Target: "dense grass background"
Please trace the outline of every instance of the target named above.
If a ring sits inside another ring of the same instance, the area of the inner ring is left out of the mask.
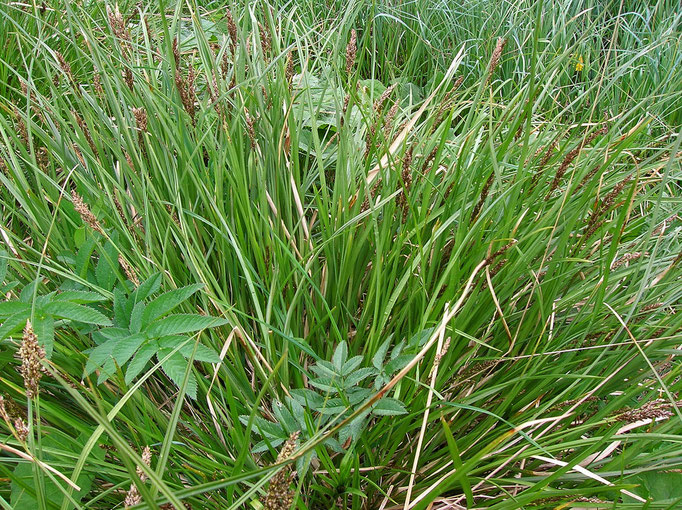
[[[682,56],[678,1],[575,1],[247,2],[147,1],[114,3],[50,1],[39,3],[4,2],[0,7],[0,222],[6,303],[26,302],[40,342],[54,333],[54,345],[38,397],[28,400],[16,356],[25,322],[13,321],[16,304],[0,303],[0,387],[10,419],[2,424],[0,504],[5,508],[121,508],[134,483],[146,508],[278,508],[265,500],[274,485],[296,494],[293,508],[676,508],[682,500],[682,415],[678,409],[680,325]],[[98,327],[54,307],[56,323],[37,312],[71,289],[97,294],[86,307],[120,323],[120,300],[143,301],[135,279],[157,294],[197,283],[203,288],[180,303],[179,312],[223,317],[225,324],[198,332],[183,346],[196,360],[172,373],[159,367],[168,348],[132,379],[112,361],[92,374],[87,362],[104,339]],[[74,190],[96,217],[101,233],[84,223],[73,203]],[[287,437],[300,430],[294,454],[272,468]],[[29,426],[26,438],[17,433],[15,417]],[[145,446],[152,450],[149,468],[140,457]],[[281,473],[297,470],[290,488]]]

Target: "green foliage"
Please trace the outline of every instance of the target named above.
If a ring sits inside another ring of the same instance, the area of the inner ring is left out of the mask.
[[[150,360],[155,356],[164,372],[176,385],[181,386],[189,360],[217,363],[221,360],[215,351],[201,344],[194,345],[186,334],[226,324],[226,319],[190,314],[168,314],[203,286],[192,285],[164,293],[146,303],[150,296],[158,290],[160,282],[160,274],[155,274],[128,295],[123,289],[115,289],[113,306],[114,310],[113,327],[100,329],[92,335],[97,345],[89,351],[85,371],[86,376],[99,369],[98,385],[114,375],[117,369],[126,366],[125,382],[129,384],[140,374]],[[186,393],[194,399],[197,395],[197,383],[194,374],[190,374]]]
[[[40,506],[36,498],[36,490],[33,464],[29,462],[21,462],[15,467],[12,473],[11,493],[10,500],[13,510],[34,510]],[[53,431],[42,439],[42,447],[45,453],[43,461],[51,465],[60,465],[68,461],[75,454],[79,454],[88,438],[87,434],[82,434],[77,438],[73,438],[58,431]],[[43,493],[47,501],[54,504],[62,499],[64,491],[64,481],[57,479],[46,479]],[[77,503],[84,499],[90,491],[97,473],[93,470],[81,474],[76,481],[80,491],[74,493],[72,497]],[[98,448],[93,451],[92,462],[101,463],[104,459],[104,450]],[[68,505],[67,509],[75,508],[75,505]]]
[[[222,3],[211,0],[90,2],[0,2],[0,389],[9,419],[1,421],[0,506],[14,505],[13,489],[29,487],[34,508],[119,509],[143,462],[139,452],[150,445],[152,462],[138,488],[145,507],[188,504],[210,510],[261,507],[275,471],[269,469],[292,434],[300,433],[293,459],[298,476],[291,484],[296,508],[547,508],[579,506],[673,508],[682,437],[680,339],[682,80],[679,1],[520,0],[519,2],[262,1]],[[26,319],[49,355],[37,397],[27,400],[17,355]],[[55,485],[47,472],[12,452],[18,451],[46,462],[85,490]]]

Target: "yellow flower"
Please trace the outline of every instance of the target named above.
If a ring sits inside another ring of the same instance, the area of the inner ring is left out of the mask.
[[[575,67],[576,72],[578,72],[582,71],[584,67],[584,63],[582,55],[580,55],[576,64]]]

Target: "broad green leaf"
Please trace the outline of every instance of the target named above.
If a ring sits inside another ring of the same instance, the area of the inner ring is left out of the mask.
[[[108,326],[112,324],[108,318],[100,312],[89,307],[71,302],[53,302],[44,307],[45,312],[49,313],[56,317],[62,318],[84,323],[104,326]]]
[[[5,317],[13,315],[23,310],[29,310],[31,305],[18,301],[4,301],[0,303],[0,317]]]
[[[117,279],[118,259],[118,251],[111,241],[108,241],[101,251],[95,272],[98,285],[111,292]]]
[[[277,420],[285,429],[288,434],[292,433],[300,429],[298,423],[292,414],[285,405],[278,401],[275,401],[272,406],[272,410],[274,415]]]
[[[115,346],[112,352],[112,356],[119,366],[123,366],[133,355],[146,339],[142,334],[134,334],[126,338],[115,341]]]
[[[290,410],[292,415],[294,416],[298,423],[298,428],[301,430],[306,430],[307,428],[305,413],[304,407],[294,398],[287,396],[286,399],[286,403]]]
[[[170,335],[174,335],[202,330],[210,327],[214,327],[226,324],[228,321],[225,319],[214,317],[189,314],[179,314],[165,317],[153,323],[146,328],[147,334],[151,337],[158,337]]]
[[[372,413],[376,415],[385,416],[399,415],[406,414],[407,412],[404,405],[399,401],[390,397],[386,397],[379,400],[376,405],[372,409]]]
[[[355,356],[345,362],[341,370],[341,375],[345,377],[352,373],[355,370],[362,364],[363,358],[362,356]]]
[[[390,375],[405,367],[414,357],[410,355],[399,355],[386,364],[385,368],[385,372]]]
[[[86,376],[92,373],[96,369],[102,367],[111,357],[112,352],[116,344],[116,341],[111,340],[95,347],[88,352],[88,359],[85,368],[85,374]]]
[[[34,298],[35,293],[37,296],[36,290],[40,283],[40,277],[32,281],[23,288],[19,296],[19,300],[25,303],[32,303]]]
[[[30,316],[30,309],[27,308],[16,313],[4,320],[0,328],[0,340],[4,339],[18,330],[22,329],[25,325]]]
[[[333,378],[334,377],[338,377],[339,375],[332,364],[326,361],[319,361],[317,364],[311,367],[311,371],[320,376],[325,377]]]
[[[143,316],[144,323],[147,324],[167,313],[186,300],[192,295],[203,287],[203,284],[195,284],[173,290],[165,293],[150,302]]]
[[[68,301],[81,304],[97,302],[106,300],[106,298],[100,294],[96,292],[77,290],[68,290],[56,294],[54,297],[54,301]]]
[[[648,472],[642,473],[636,476],[627,478],[624,482],[629,483],[634,482],[641,485],[633,491],[639,495],[657,502],[672,501],[677,500],[678,504],[682,498],[682,473],[674,472],[662,472]]]
[[[114,315],[114,323],[117,327],[128,328],[130,323],[132,309],[128,310],[127,304],[128,300],[126,296],[125,292],[121,286],[117,286],[113,291],[114,297],[113,303]]]
[[[362,414],[354,419],[346,426],[342,428],[339,432],[339,443],[344,444],[349,438],[353,441],[357,441],[360,436],[362,432],[365,427],[367,412]]]
[[[109,357],[104,363],[100,369],[97,381],[97,385],[101,384],[109,379],[115,374],[116,370],[116,366],[115,362],[112,357]]]
[[[313,408],[320,407],[323,405],[325,398],[318,393],[312,390],[305,388],[291,390],[291,397],[297,401],[301,406]]]
[[[376,373],[376,369],[369,367],[365,367],[357,370],[350,374],[345,380],[346,386],[352,386],[358,384],[366,378]]]
[[[119,340],[128,337],[130,334],[129,329],[126,328],[110,327],[108,328],[103,328],[98,331],[99,334],[108,339],[114,339]]]
[[[185,373],[188,367],[188,362],[178,351],[169,357],[161,366],[164,372],[179,388],[182,385],[185,377]],[[196,400],[197,392],[197,382],[194,374],[190,372],[188,382],[187,381],[186,394],[192,399]],[[167,349],[161,349],[157,354],[157,359],[160,361],[168,355],[172,351]]]
[[[76,256],[75,267],[76,274],[82,278],[86,278],[90,264],[91,257],[94,250],[97,238],[92,235],[87,237],[87,239],[79,248]]]
[[[8,266],[7,252],[3,250],[0,250],[0,284],[2,284],[3,283],[5,279],[7,274]]]
[[[289,434],[279,423],[275,423],[265,419],[257,414],[254,418],[254,431],[258,433],[262,437],[270,439],[288,439]],[[247,425],[249,421],[249,416],[245,415],[240,415],[239,420],[243,425]]]
[[[155,273],[150,277],[139,285],[132,294],[133,302],[139,302],[143,301],[153,294],[159,290],[161,283],[161,273]]]
[[[267,441],[265,440],[259,442],[255,444],[251,452],[255,454],[260,453],[268,452],[271,448],[276,449],[284,443],[286,439],[272,439]]]
[[[125,376],[125,380],[126,384],[130,384],[141,372],[152,357],[156,354],[159,349],[156,341],[150,341],[141,346],[129,364]]]
[[[36,311],[32,325],[39,344],[43,347],[47,358],[50,359],[53,351],[54,341],[54,318],[49,314],[36,310]]]
[[[63,433],[53,430],[41,439],[41,445],[45,453],[42,460],[49,465],[71,465],[74,457],[80,454],[90,434],[83,434],[75,440]],[[36,492],[33,473],[33,464],[29,462],[19,462],[14,470],[12,476],[10,500],[13,510],[36,510],[39,506],[35,496]],[[94,462],[85,468],[76,481],[81,490],[72,494],[75,501],[80,501],[89,493],[98,470]],[[47,501],[54,503],[62,500],[64,496],[62,490],[44,474],[44,494]],[[101,462],[104,457],[104,450],[100,448],[94,448],[91,453],[92,461]],[[67,509],[72,509],[74,505],[68,504]]]
[[[339,344],[335,350],[332,360],[332,362],[337,372],[337,373],[341,373],[343,366],[347,359],[348,352],[348,348],[346,342],[342,340]]]
[[[220,363],[220,357],[217,352],[210,348],[202,344],[198,344],[194,353],[194,360],[197,361],[211,363]],[[191,357],[194,347],[194,343],[190,343],[179,350],[186,358]]]
[[[334,379],[330,378],[319,378],[317,379],[311,379],[309,382],[310,385],[315,387],[325,392],[332,394],[338,393],[339,389],[339,382],[338,378]]]
[[[382,343],[375,354],[372,359],[372,363],[374,367],[381,370],[383,366],[384,360],[388,351],[390,344],[390,339]]]
[[[145,310],[145,306],[144,302],[137,302],[134,306],[131,315],[130,325],[130,329],[131,333],[138,333],[141,331],[143,323],[143,314]]]

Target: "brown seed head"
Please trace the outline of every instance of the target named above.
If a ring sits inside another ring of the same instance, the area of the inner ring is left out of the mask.
[[[14,428],[16,432],[16,436],[18,440],[22,442],[26,442],[28,438],[29,434],[29,429],[26,423],[20,418],[16,418],[14,422]]]
[[[355,29],[352,28],[350,38],[346,50],[346,73],[350,73],[354,65],[356,57],[357,51],[357,34]]]
[[[71,194],[74,207],[81,217],[82,221],[100,234],[105,235],[103,230],[95,215],[91,211],[80,195],[74,190]]]
[[[78,113],[78,112],[72,109],[72,114],[73,114],[77,124],[82,131],[85,137],[88,144],[92,150],[93,154],[97,154],[97,150],[91,135],[87,124]]]
[[[94,76],[93,85],[94,89],[96,93],[100,99],[104,96],[104,91],[101,82],[101,76],[99,72],[96,72]]]
[[[118,5],[116,5],[113,11],[107,4],[107,12],[108,16],[109,24],[114,34],[117,38],[127,42],[130,38],[125,27],[125,22],[122,15],[119,10]]]
[[[137,287],[140,285],[140,282],[135,271],[129,263],[125,259],[120,253],[118,256],[118,260],[127,278]]]
[[[236,54],[236,46],[238,38],[237,31],[237,27],[233,16],[230,10],[228,8],[226,11],[226,19],[229,37],[230,37],[230,46],[233,56]]]
[[[147,467],[151,467],[151,451],[148,445],[144,447],[141,457],[143,462]],[[136,472],[141,481],[144,482],[149,478],[138,465]]]
[[[294,74],[294,67],[293,50],[290,50],[287,56],[285,76],[288,83],[291,85]]]
[[[631,423],[642,420],[651,419],[653,420],[669,418],[673,415],[671,403],[661,399],[658,399],[647,402],[639,408],[626,408],[616,413],[615,417],[617,421]]]
[[[180,66],[180,55],[178,45],[178,39],[174,38],[172,42],[172,53],[173,55],[176,68],[177,70]]]
[[[24,380],[24,384],[26,389],[26,394],[29,399],[33,398],[38,395],[39,389],[39,382],[42,376],[43,367],[40,361],[45,358],[45,351],[39,344],[30,321],[27,321],[18,355],[22,363],[19,370]]]
[[[247,110],[245,108],[245,119],[247,131],[250,141],[252,150],[256,148],[256,136],[255,132],[254,121]]]
[[[71,66],[66,60],[60,52],[56,51],[55,53],[59,64],[62,70],[67,76],[70,82],[73,84],[75,83],[72,72]]]
[[[24,145],[28,148],[29,144],[28,130],[24,121],[23,115],[15,106],[13,111],[16,121],[16,129],[19,136]]]
[[[148,122],[146,109],[142,107],[140,108],[134,108],[132,109],[136,124],[137,129],[143,132],[147,132],[147,122]]]
[[[291,467],[287,465],[279,471],[271,478],[268,492],[264,501],[264,510],[289,510],[293,502],[295,491],[290,489],[291,483],[295,474],[291,472]],[[287,459],[295,450],[299,432],[294,432],[285,443],[280,452],[275,463],[280,463]]]
[[[568,153],[562,162],[551,184],[549,193],[547,195],[546,199],[550,198],[552,193],[559,185],[561,180],[567,169],[583,148],[597,137],[606,133],[608,128],[605,124],[602,128],[593,132],[588,136],[576,147]]]
[[[259,22],[258,24],[259,28],[259,32],[262,50],[265,55],[269,55],[271,48],[271,42],[272,38],[268,28]]]
[[[397,84],[394,84],[385,89],[385,90],[377,100],[373,103],[373,108],[375,112],[380,113],[383,107],[383,104],[386,100],[396,88]]]
[[[503,50],[507,42],[507,38],[499,37],[497,40],[496,46],[494,50],[489,64],[488,71],[488,81],[496,68],[499,64]]]

